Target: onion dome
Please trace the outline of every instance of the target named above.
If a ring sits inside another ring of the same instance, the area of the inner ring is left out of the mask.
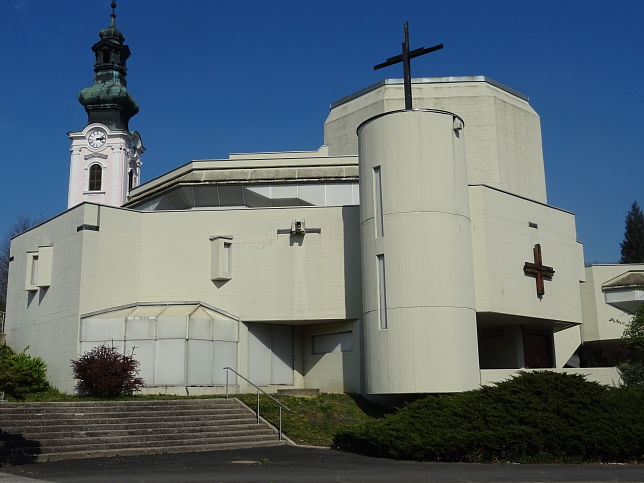
[[[88,124],[95,123],[102,123],[114,130],[127,130],[129,119],[138,112],[139,107],[127,90],[126,77],[126,62],[131,53],[129,47],[123,43],[125,39],[124,35],[116,28],[115,19],[116,2],[111,2],[112,12],[109,26],[99,32],[100,40],[91,47],[96,56],[93,85],[82,90],[78,96],[80,103],[84,106],[88,116]]]

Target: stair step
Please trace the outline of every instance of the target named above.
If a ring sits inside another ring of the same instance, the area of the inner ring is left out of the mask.
[[[89,438],[111,438],[134,437],[142,437],[150,435],[164,435],[191,434],[197,437],[202,434],[207,434],[241,431],[255,431],[259,428],[256,422],[244,424],[226,424],[206,426],[170,427],[147,427],[134,429],[130,428],[117,429],[113,430],[92,429],[78,429],[70,430],[69,428],[63,427],[56,431],[39,431],[35,428],[30,428],[19,435],[15,433],[4,434],[4,439],[6,440],[21,436],[30,439],[40,441],[54,439]],[[259,427],[267,427],[260,424]]]
[[[273,430],[264,426],[264,429],[203,433],[197,436],[186,434],[157,434],[134,436],[126,436],[114,438],[105,437],[51,438],[38,440],[28,435],[24,436],[29,440],[4,440],[4,448],[39,448],[43,451],[69,451],[79,449],[90,449],[134,447],[148,446],[192,445],[210,441],[235,440],[245,441],[264,440],[272,440],[277,438]]]
[[[9,433],[18,433],[28,428],[30,434],[54,432],[68,432],[91,431],[102,433],[114,431],[132,430],[130,431],[159,429],[160,430],[173,430],[206,431],[212,427],[222,427],[244,425],[257,425],[256,418],[250,414],[246,414],[243,418],[234,418],[220,419],[205,421],[171,421],[132,423],[115,420],[102,424],[91,424],[95,421],[87,420],[87,424],[60,424],[60,421],[54,420],[48,421],[49,424],[41,424],[36,425],[4,426],[3,430]]]
[[[18,408],[41,407],[88,407],[92,406],[97,407],[148,406],[187,406],[210,405],[235,405],[235,399],[215,398],[205,398],[203,399],[167,400],[123,401],[102,400],[92,401],[47,402],[2,402],[0,408]]]
[[[69,408],[61,410],[56,410],[55,408],[26,410],[24,409],[0,409],[0,419],[10,419],[16,417],[45,417],[59,415],[75,415],[92,414],[98,416],[108,417],[112,416],[117,417],[126,417],[138,414],[145,416],[157,414],[170,416],[179,412],[189,415],[226,414],[240,411],[239,407],[229,406],[227,407],[209,407],[201,408],[197,407],[185,408],[175,408],[161,407],[157,409],[151,408],[122,408],[118,410],[107,410],[101,407],[97,408]]]
[[[232,442],[194,446],[180,446],[137,448],[110,449],[86,451],[80,451],[57,453],[46,453],[33,455],[34,462],[47,462],[64,460],[79,459],[112,457],[121,456],[133,456],[163,454],[171,454],[225,450],[247,448],[281,446],[288,444],[284,441],[276,441],[256,442]]]
[[[237,411],[239,412],[223,415],[215,414],[211,415],[187,416],[177,414],[170,416],[154,416],[118,418],[92,417],[91,413],[87,413],[84,417],[72,418],[63,417],[59,418],[52,417],[48,418],[16,418],[5,421],[0,420],[0,427],[6,428],[13,427],[24,427],[31,424],[48,425],[54,424],[65,425],[111,424],[119,421],[125,423],[162,423],[169,420],[177,422],[186,421],[196,421],[201,422],[216,421],[232,419],[243,419],[248,418],[251,413],[246,411]]]
[[[173,452],[207,451],[225,448],[259,446],[279,444],[277,431],[272,427],[263,423],[257,424],[256,418],[250,410],[235,399],[206,399],[185,401],[135,402],[32,403],[12,403],[0,405],[0,457],[18,461],[45,461],[131,454],[153,454]]]

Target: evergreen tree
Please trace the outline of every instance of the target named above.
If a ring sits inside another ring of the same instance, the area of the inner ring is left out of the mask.
[[[620,263],[644,263],[644,215],[635,200],[626,218],[624,240],[621,244],[621,258]]]

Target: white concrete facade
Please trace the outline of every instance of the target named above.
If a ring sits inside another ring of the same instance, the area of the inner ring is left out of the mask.
[[[583,248],[576,238],[574,214],[547,205],[539,119],[525,96],[484,77],[423,79],[414,83],[415,105],[429,110],[402,111],[402,84],[388,80],[333,104],[325,126],[325,145],[312,152],[234,154],[224,160],[193,161],[131,190],[123,208],[118,201],[71,198],[88,181],[78,174],[111,144],[91,150],[84,145],[95,125],[73,134],[69,210],[12,240],[6,330],[8,344],[18,351],[27,346],[47,361],[50,381],[64,391],[74,390],[69,361],[94,344],[115,339],[126,350],[137,344],[148,392],[184,393],[222,392],[222,363],[263,386],[304,388],[374,394],[464,391],[523,368],[562,368],[579,347],[591,305],[605,302],[584,296],[593,280],[583,266]],[[554,273],[543,280],[544,294],[538,295],[538,279],[523,270],[526,263],[533,263],[536,246]],[[108,133],[118,143],[126,143],[128,133]],[[242,381],[234,381],[233,391],[248,389]],[[116,177],[120,197],[125,179]],[[127,163],[117,169],[126,174]]]

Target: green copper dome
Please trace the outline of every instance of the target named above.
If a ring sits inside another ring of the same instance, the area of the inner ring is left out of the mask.
[[[116,5],[113,1],[110,25],[99,32],[100,40],[91,47],[96,56],[93,85],[82,90],[78,96],[80,103],[84,106],[88,116],[88,124],[95,123],[102,123],[112,129],[117,129],[127,130],[129,119],[137,113],[139,108],[136,102],[127,90],[126,77],[126,61],[130,54],[129,46],[123,44],[125,37],[116,27],[114,10]]]

